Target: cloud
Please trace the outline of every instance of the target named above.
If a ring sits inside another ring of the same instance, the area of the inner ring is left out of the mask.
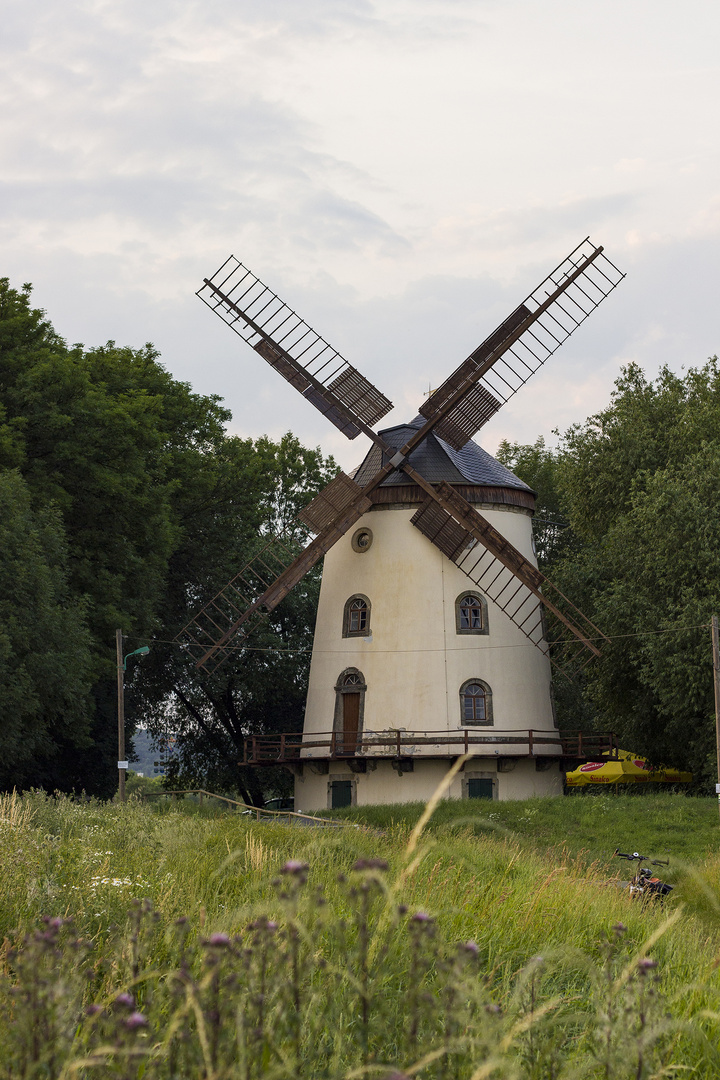
[[[631,192],[618,192],[601,196],[591,196],[516,208],[504,208],[488,214],[482,210],[464,215],[462,219],[446,219],[438,224],[438,229],[454,232],[456,242],[462,234],[466,242],[487,244],[504,249],[509,245],[543,243],[569,233],[576,235],[585,228],[601,226],[606,221],[632,212],[638,201],[638,194]]]
[[[490,449],[502,435],[528,442],[603,405],[622,362],[635,358],[651,371],[661,363],[699,362],[716,349],[714,282],[718,274],[718,151],[712,138],[714,77],[710,47],[720,27],[718,10],[690,1],[692,17],[679,22],[666,0],[659,0],[651,26],[638,8],[551,0],[541,9],[525,0],[266,0],[143,0],[37,0],[6,5],[0,60],[0,233],[6,274],[36,283],[36,297],[69,340],[156,342],[172,372],[205,393],[224,393],[243,435],[294,429],[305,441],[335,450],[346,465],[363,456],[360,442],[349,444],[194,299],[193,293],[232,250],[397,402],[396,421],[412,415],[429,383],[435,385],[589,232],[629,274],[626,282],[488,427],[482,439]],[[596,78],[611,55],[612,78]]]

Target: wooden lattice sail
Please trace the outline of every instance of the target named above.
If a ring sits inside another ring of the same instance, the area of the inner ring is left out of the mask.
[[[447,483],[437,488],[410,463],[410,458],[432,434],[457,451],[509,400],[616,287],[624,276],[599,247],[584,239],[470,355],[420,407],[422,421],[401,448],[393,445],[372,428],[393,408],[390,401],[265,284],[232,255],[203,285],[197,294],[274,369],[351,440],[364,432],[374,447],[354,479],[340,473],[300,514],[301,523],[317,535],[295,558],[281,540],[273,541],[193,617],[177,638],[190,648],[199,667],[213,671],[373,504],[373,493],[396,471],[425,491],[427,498],[411,522],[513,621],[531,642],[559,663],[547,623],[560,627],[562,667],[573,651],[585,657],[598,656],[603,635],[518,551]]]

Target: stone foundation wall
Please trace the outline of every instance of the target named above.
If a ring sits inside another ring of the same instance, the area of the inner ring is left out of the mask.
[[[333,781],[350,781],[352,785],[352,803],[359,806],[366,805],[428,801],[450,767],[448,758],[414,760],[412,771],[399,774],[388,759],[368,764],[368,772],[354,773],[347,762],[330,762],[328,773],[318,773],[315,766],[304,765],[302,774],[295,779],[295,809],[299,812],[323,811],[331,807]],[[548,761],[548,768],[537,769],[537,759],[515,759],[501,763],[499,772],[496,759],[477,758],[467,763],[453,781],[445,798],[460,799],[467,797],[468,782],[473,779],[487,779],[492,781],[493,798],[501,800],[527,799],[536,796],[555,796],[563,794],[563,774],[556,760]]]

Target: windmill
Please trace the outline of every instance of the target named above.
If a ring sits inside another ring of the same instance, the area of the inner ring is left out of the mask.
[[[585,238],[421,405],[412,424],[379,431],[374,428],[393,407],[388,399],[233,255],[203,285],[197,294],[274,369],[351,440],[363,433],[373,445],[352,477],[341,472],[299,515],[314,538],[297,557],[280,538],[273,538],[183,629],[177,639],[187,647],[199,668],[210,674],[226,661],[320,559],[330,553],[325,563],[304,735],[253,737],[246,745],[246,763],[287,765],[297,773],[296,792],[309,809],[326,802],[334,805],[361,798],[360,777],[367,790],[361,801],[380,801],[377,772],[384,764],[418,781],[402,798],[420,798],[450,758],[466,751],[491,760],[496,769],[466,771],[459,793],[498,796],[497,769],[513,771],[520,758],[534,760],[537,773],[574,751],[559,735],[546,705],[528,725],[528,696],[518,698],[506,718],[491,717],[491,688],[479,675],[462,682],[458,723],[439,713],[438,703],[413,721],[389,699],[405,693],[397,673],[402,664],[398,642],[374,651],[387,673],[384,692],[375,683],[375,712],[369,713],[370,686],[359,665],[346,662],[339,681],[328,687],[329,669],[324,673],[324,693],[314,693],[323,664],[317,636],[328,631],[322,608],[336,606],[354,573],[381,586],[383,566],[391,556],[401,577],[412,575],[402,553],[412,546],[416,564],[427,561],[429,574],[450,576],[448,587],[467,594],[452,598],[457,635],[481,633],[489,601],[506,649],[516,655],[503,677],[511,685],[550,683],[550,664],[565,677],[599,653],[604,636],[537,568],[529,542],[533,493],[471,441],[473,436],[512,397],[625,277],[602,250]],[[352,590],[342,611],[343,662],[374,653],[368,612],[383,601]],[[386,530],[388,543],[374,544],[378,509],[391,506],[404,512]],[[479,639],[463,639],[461,653],[476,658]],[[331,563],[341,593],[328,600]],[[500,508],[520,512],[523,526],[499,515]],[[443,608],[434,619],[425,619],[427,632],[447,619]],[[413,578],[416,594],[432,593],[424,578]],[[555,790],[557,782],[545,786],[535,778],[531,790]],[[523,642],[538,653],[530,663]],[[351,552],[364,558],[347,564]]]

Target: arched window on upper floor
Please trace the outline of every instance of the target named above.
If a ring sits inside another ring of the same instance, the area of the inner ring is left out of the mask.
[[[489,726],[493,724],[492,693],[488,684],[479,679],[471,679],[462,684],[460,691],[461,724],[465,725],[478,726]]]
[[[367,636],[370,632],[370,619],[371,605],[367,597],[358,594],[349,598],[344,607],[342,637]]]
[[[488,608],[486,599],[478,592],[466,592],[456,599],[456,633],[461,634],[488,634]]]

